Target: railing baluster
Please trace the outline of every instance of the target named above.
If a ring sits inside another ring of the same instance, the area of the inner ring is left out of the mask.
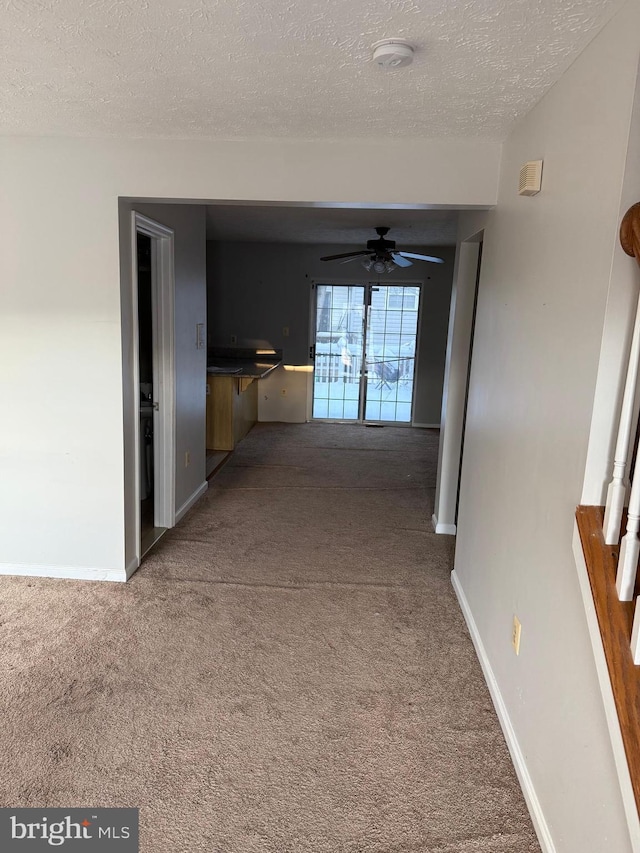
[[[620,601],[632,601],[634,594],[638,561],[640,553],[640,540],[637,533],[640,528],[640,471],[636,469],[634,473],[629,503],[626,532],[621,541],[616,580],[616,587]]]
[[[617,544],[626,494],[626,486],[624,480],[632,427],[633,412],[640,353],[640,300],[639,298],[635,319],[622,404],[618,434],[614,457],[613,478],[608,488],[603,528],[605,544]]]

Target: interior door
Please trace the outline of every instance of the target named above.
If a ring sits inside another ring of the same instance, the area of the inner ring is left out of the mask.
[[[312,416],[317,419],[383,423],[411,423],[416,360],[420,287],[415,285],[365,283],[361,285],[343,285],[321,284],[315,286],[316,296],[314,312],[315,357]]]

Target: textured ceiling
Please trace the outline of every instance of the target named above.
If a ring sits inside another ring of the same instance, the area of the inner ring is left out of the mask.
[[[336,0],[3,0],[0,36],[0,133],[200,138],[276,137],[327,138],[396,136],[503,139],[514,119],[529,110],[624,1],[620,0]],[[409,69],[383,72],[370,61],[371,45],[379,39],[402,36],[417,46],[415,62]]]
[[[388,226],[391,230],[387,238],[396,240],[398,247],[452,245],[456,243],[457,211],[378,209],[336,209],[284,206],[209,205],[207,209],[207,240],[292,243],[361,245],[364,249],[367,240],[376,239],[375,226]]]

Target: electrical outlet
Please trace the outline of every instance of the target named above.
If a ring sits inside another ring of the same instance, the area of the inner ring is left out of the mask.
[[[237,337],[236,335],[232,335],[231,334],[230,339],[231,344],[236,344],[237,342]]]
[[[512,632],[512,645],[514,649],[516,655],[519,655],[520,648],[521,632],[521,624],[518,618],[514,615],[513,619]]]
[[[289,335],[289,328],[288,326],[284,326],[282,330],[283,337],[288,337]]]
[[[281,394],[282,396],[286,396],[287,395],[287,391],[284,387],[282,390],[281,388]]]
[[[189,466],[190,464],[190,451],[186,450],[188,451],[185,451],[185,468]]]

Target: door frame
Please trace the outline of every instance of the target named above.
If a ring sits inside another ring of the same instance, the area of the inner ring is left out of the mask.
[[[437,534],[455,535],[457,530],[458,497],[462,474],[463,439],[467,405],[472,383],[471,347],[474,331],[477,304],[481,296],[480,288],[482,275],[480,246],[484,238],[484,228],[458,243],[455,260],[444,378],[438,464],[432,526]]]
[[[418,372],[418,365],[425,284],[424,280],[406,280],[374,281],[365,276],[362,280],[317,278],[312,280],[310,284],[311,289],[309,323],[309,350],[310,378],[307,388],[307,422],[316,421],[327,423],[339,423],[363,425],[383,425],[399,427],[412,427]],[[415,360],[411,402],[411,418],[407,422],[364,420],[364,410],[366,403],[366,391],[362,390],[366,382],[366,374],[363,352],[363,372],[358,410],[359,418],[352,419],[313,418],[313,405],[314,391],[317,306],[318,285],[339,286],[359,286],[364,288],[363,335],[363,350],[367,343],[367,325],[370,303],[367,298],[371,293],[372,287],[396,286],[419,287],[419,299],[416,334],[416,343]]]
[[[175,526],[175,435],[176,431],[175,394],[175,331],[174,314],[175,292],[174,255],[174,230],[137,212],[131,211],[131,299],[132,321],[131,374],[136,403],[134,407],[134,441],[133,456],[135,475],[133,508],[135,513],[135,569],[139,566],[141,558],[140,468],[140,428],[138,283],[137,234],[141,233],[151,238],[151,267],[153,346],[153,401],[156,405],[153,414],[154,444],[154,524],[156,528],[166,529]]]

